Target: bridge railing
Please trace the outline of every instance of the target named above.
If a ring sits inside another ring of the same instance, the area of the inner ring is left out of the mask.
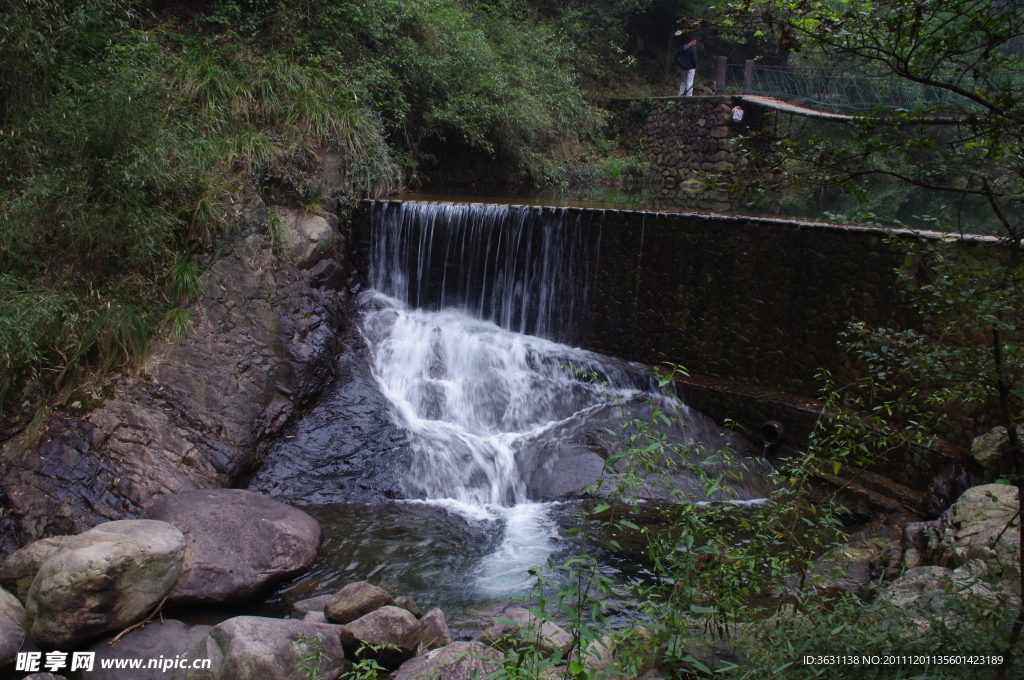
[[[924,85],[900,78],[860,76],[824,68],[773,66],[759,66],[749,62],[745,65],[729,64],[725,74],[724,88],[720,69],[718,88],[746,94],[755,94],[784,99],[796,99],[826,107],[860,111],[887,109],[908,110],[924,106],[945,111],[962,111],[976,107],[975,102],[944,89]]]

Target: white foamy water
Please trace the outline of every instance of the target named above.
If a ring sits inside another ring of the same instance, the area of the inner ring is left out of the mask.
[[[380,388],[391,404],[393,418],[408,432],[415,455],[410,483],[421,490],[424,501],[475,522],[498,521],[505,525],[501,544],[476,567],[476,587],[485,597],[520,592],[531,583],[526,570],[545,563],[557,546],[558,531],[549,511],[551,503],[532,503],[526,478],[543,459],[553,439],[571,439],[591,414],[599,412],[603,405],[637,396],[639,391],[626,386],[613,387],[579,379],[580,366],[590,370],[600,360],[596,355],[538,338],[511,332],[456,310],[431,311],[407,309],[400,302],[375,293],[361,325],[373,353],[374,374]],[[614,375],[617,371],[603,365],[601,373]]]
[[[527,573],[530,568],[544,564],[556,547],[559,536],[556,524],[550,514],[552,503],[522,503],[508,509],[505,518],[505,536],[497,550],[485,557],[475,572],[476,578],[475,589],[481,596],[496,597],[522,591],[531,586],[535,579]]]
[[[545,564],[548,558],[557,548],[559,536],[557,525],[550,512],[557,502],[525,502],[508,507],[489,504],[481,506],[464,503],[453,499],[402,500],[407,504],[422,504],[441,508],[468,521],[482,523],[488,522],[503,523],[503,537],[496,549],[485,557],[472,571],[474,582],[468,585],[477,596],[482,598],[509,596],[524,592],[536,579],[528,573],[531,568]]]
[[[437,312],[404,309],[399,302],[380,296],[374,301],[378,308],[365,314],[363,328],[373,352],[374,373],[381,391],[389,399],[395,420],[410,433],[415,457],[412,481],[428,499],[450,498],[472,506],[492,505],[509,506],[529,501],[525,476],[537,461],[538,450],[559,426],[571,424],[598,406],[635,397],[639,392],[627,387],[606,386],[579,380],[573,367],[589,367],[600,361],[597,355],[541,339],[504,330],[490,322],[476,320],[454,309]]]
[[[482,595],[495,596],[523,591],[531,582],[525,571],[544,562],[558,548],[558,531],[547,500],[562,497],[597,479],[611,443],[604,429],[618,430],[629,409],[644,401],[657,398],[645,369],[547,340],[508,331],[454,309],[431,311],[407,308],[397,300],[372,291],[364,294],[361,329],[372,354],[374,378],[390,403],[391,417],[407,434],[413,457],[406,485],[421,502],[443,507],[471,522],[500,522],[504,532],[499,546],[475,568],[475,587]],[[703,417],[682,407],[672,413],[684,422],[688,438],[702,434],[715,449],[723,443],[717,430]],[[676,408],[663,400],[663,409]]]

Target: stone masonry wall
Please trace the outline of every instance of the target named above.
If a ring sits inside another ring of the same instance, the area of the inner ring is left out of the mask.
[[[697,96],[640,100],[613,100],[608,105],[612,112],[611,129],[625,148],[638,150],[642,160],[651,164],[661,177],[663,190],[678,194],[683,203],[691,208],[724,211],[731,210],[729,187],[767,151],[761,148],[764,142],[756,133],[762,130],[767,121],[765,109],[755,104],[728,96]],[[732,112],[737,106],[743,110],[743,121],[733,121]]]

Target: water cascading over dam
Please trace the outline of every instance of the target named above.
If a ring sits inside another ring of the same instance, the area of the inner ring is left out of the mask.
[[[490,321],[506,330],[563,343],[573,343],[584,320],[590,287],[596,272],[603,212],[520,206],[411,202],[376,202],[372,208],[371,256],[369,273],[370,287],[413,308],[433,310],[456,308],[477,319]]]
[[[342,360],[342,375],[335,387],[271,453],[252,487],[274,495],[314,504],[391,499],[443,508],[468,520],[498,525],[500,537],[474,567],[478,590],[498,594],[523,583],[522,571],[541,562],[555,549],[557,535],[551,502],[578,497],[581,489],[600,478],[605,460],[621,441],[624,421],[650,411],[653,403],[679,420],[670,435],[715,450],[734,440],[703,416],[661,397],[650,369],[562,344],[571,341],[586,315],[589,289],[600,244],[600,221],[578,210],[543,210],[519,206],[391,202],[374,204],[367,289],[360,294],[358,327]],[[757,498],[766,494],[755,475],[737,485],[740,498]],[[696,482],[679,473],[672,485],[697,489]]]

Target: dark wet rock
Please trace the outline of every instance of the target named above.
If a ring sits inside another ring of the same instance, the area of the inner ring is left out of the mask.
[[[424,615],[422,611],[411,597],[407,596],[400,596],[395,599],[394,604],[408,611],[418,618],[420,618]]]
[[[24,601],[33,580],[39,569],[46,560],[58,553],[71,542],[75,541],[75,536],[57,536],[36,541],[18,550],[7,557],[0,566],[0,585],[15,594],[19,600]]]
[[[520,640],[528,640],[535,643],[539,652],[546,656],[551,656],[557,651],[564,655],[572,646],[572,636],[555,624],[546,621],[542,622],[528,610],[521,608],[514,608],[508,610],[476,639],[481,642],[500,647],[509,639]]]
[[[404,485],[412,456],[407,434],[393,422],[386,397],[381,393],[371,372],[365,343],[358,333],[345,337],[346,348],[337,360],[337,379],[318,403],[289,429],[288,436],[273,443],[259,471],[250,482],[249,489],[286,501],[314,504],[416,497],[415,490]]]
[[[391,606],[395,604],[390,595],[382,589],[366,582],[357,582],[346,585],[328,601],[324,608],[324,613],[330,622],[340,624],[347,624],[383,606]]]
[[[453,642],[453,637],[447,625],[445,614],[441,609],[436,608],[431,610],[420,619],[420,643],[423,649],[434,649],[446,646]]]
[[[334,680],[349,667],[340,644],[337,627],[293,620],[243,616],[230,619],[214,627],[185,657],[189,665],[197,659],[210,659],[212,668],[206,670],[178,669],[170,676],[171,680],[292,680],[304,676],[300,666],[318,663],[313,659],[320,658],[320,673],[314,677],[324,680]]]
[[[128,633],[111,645],[112,636],[92,646],[88,651],[96,653],[94,668],[87,676],[90,680],[124,680],[126,670],[113,668],[103,669],[102,660],[135,658],[154,659],[162,658],[171,660],[189,653],[213,628],[205,625],[189,626],[177,620],[168,619],[151,621],[141,628]],[[166,671],[160,668],[145,668],[132,671],[132,680],[166,680],[169,676],[170,665]]]
[[[116,376],[94,393],[75,397],[73,404],[52,409],[39,442],[22,435],[7,442],[0,452],[0,484],[7,500],[4,516],[16,518],[21,543],[56,534],[74,534],[105,521],[136,515],[158,495],[236,484],[259,462],[258,444],[280,432],[297,408],[305,408],[332,380],[336,336],[347,309],[347,293],[310,285],[307,272],[281,265],[274,256],[269,235],[252,233],[211,262],[203,274],[203,297],[192,309],[196,328],[177,346],[155,342],[140,377]],[[238,219],[258,219],[259,206],[240,208]]]
[[[17,652],[21,649],[26,637],[24,608],[15,596],[0,587],[0,666],[14,660]]]
[[[329,290],[338,291],[342,290],[345,286],[348,274],[344,267],[340,265],[332,258],[328,258],[321,261],[310,270],[309,275],[310,286],[314,288],[325,288]]]
[[[908,487],[880,474],[850,466],[843,466],[836,475],[828,470],[814,470],[814,476],[827,483],[821,486],[815,485],[813,493],[816,499],[835,499],[851,514],[866,521],[885,515],[899,514],[906,515],[918,515],[918,519],[925,517],[930,513],[929,509],[930,495]]]
[[[378,647],[377,651],[363,652],[367,656],[372,656],[387,669],[395,670],[406,660],[415,655],[420,641],[420,624],[410,612],[394,606],[383,606],[343,626],[339,626],[342,642],[347,652],[354,655],[361,646],[370,645]]]
[[[290,617],[302,619],[308,613],[315,612],[323,614],[325,606],[334,596],[332,593],[311,598],[300,600],[292,604],[290,612]]]
[[[977,465],[966,459],[959,459],[942,468],[934,477],[927,487],[926,496],[925,517],[937,517],[943,512],[968,489],[978,484]]]
[[[40,645],[67,649],[103,633],[124,628],[141,620],[154,609],[173,588],[181,570],[186,540],[179,530],[167,523],[153,520],[122,520],[103,524],[78,536],[64,549],[44,562],[35,577],[26,600],[26,626],[33,641]]]
[[[224,603],[248,598],[263,588],[306,570],[315,562],[323,537],[322,531],[316,520],[300,510],[252,492],[238,489],[211,489],[191,491],[159,498],[144,513],[144,517],[166,521],[181,530],[187,542],[181,576],[167,600],[172,603]]]
[[[473,680],[477,678],[486,678],[499,669],[502,657],[501,653],[479,642],[455,642],[444,647],[434,650],[405,662],[392,677],[392,680]]]

